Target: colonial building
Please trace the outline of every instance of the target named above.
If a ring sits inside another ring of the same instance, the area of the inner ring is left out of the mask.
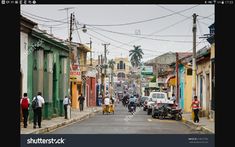
[[[75,42],[71,42],[72,51],[71,53],[70,72],[70,93],[72,105],[72,108],[77,109],[79,108],[78,98],[83,92],[83,96],[87,97],[86,96],[86,82],[82,80],[82,76],[84,76],[85,75],[87,70],[86,65],[86,60],[87,52],[91,51],[90,50],[89,48],[85,46]],[[86,100],[85,102],[85,107],[86,105]],[[67,43],[69,43],[68,41]]]
[[[29,39],[28,39],[32,32],[33,27],[37,25],[38,24],[34,22],[22,16],[21,15],[20,22],[20,97],[19,95],[20,99],[23,95],[23,93],[28,93],[28,54],[30,54],[30,52],[28,50]]]
[[[114,67],[114,73],[116,73],[116,76],[118,80],[122,80],[123,81],[127,79],[127,75],[128,75],[131,69],[131,65],[129,59],[128,61],[128,57],[117,57],[115,58],[114,59],[115,63],[116,63]]]
[[[213,22],[213,24],[209,26],[210,34],[207,40],[211,45],[211,52],[210,56],[211,68],[211,75],[210,80],[211,78],[210,93],[211,93],[210,102],[211,103],[210,106],[211,107],[209,116],[211,120],[212,119],[216,118],[215,117],[215,38],[214,40],[215,36],[215,26]]]
[[[22,85],[23,90],[21,90],[22,93],[27,92],[29,98],[32,102],[33,97],[37,95],[37,92],[41,92],[45,100],[45,105],[43,111],[43,119],[50,119],[51,117],[62,116],[63,114],[63,98],[68,95],[69,75],[69,49],[67,45],[61,40],[51,35],[44,31],[40,30],[37,26],[33,28],[33,26],[37,24],[33,22],[26,18],[21,16],[21,25],[22,31],[28,30],[27,35],[24,33],[22,33],[21,44],[21,49],[24,49],[23,53],[21,50],[21,75],[23,80]],[[32,120],[32,111],[30,111],[30,120]]]
[[[197,87],[196,89],[197,95],[200,101],[201,107],[202,107],[201,116],[204,116],[209,117],[210,105],[210,99],[211,95],[210,91],[211,81],[211,73],[210,56],[210,48],[206,47],[205,47],[201,49],[197,52],[196,66],[197,64]]]

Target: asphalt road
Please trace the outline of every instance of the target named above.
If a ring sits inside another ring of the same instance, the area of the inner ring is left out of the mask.
[[[96,115],[88,119],[60,128],[52,132],[49,133],[52,134],[202,134],[202,132],[193,130],[184,124],[180,121],[171,120],[167,119],[161,120],[152,118],[151,115],[147,115],[147,112],[142,110],[142,108],[137,108],[137,112],[133,115],[130,114],[127,110],[127,108],[123,107],[121,103],[116,105],[115,110],[116,108],[114,115],[112,114],[108,114],[103,115],[102,112],[97,113]]]

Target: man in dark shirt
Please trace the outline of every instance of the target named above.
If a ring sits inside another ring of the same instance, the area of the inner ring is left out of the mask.
[[[80,112],[81,111],[83,111],[84,102],[85,98],[83,97],[82,92],[78,99],[79,103]]]

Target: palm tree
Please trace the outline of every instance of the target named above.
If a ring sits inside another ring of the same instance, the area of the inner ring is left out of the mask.
[[[115,63],[116,64],[114,60],[112,59],[108,61],[109,69],[110,67],[112,71],[114,68]]]
[[[114,65],[116,64],[114,60],[112,59],[108,61],[108,65],[110,69],[111,67],[111,84],[113,87],[113,75]]]
[[[143,59],[142,55],[144,54],[141,48],[140,47],[142,46],[135,46],[134,44],[133,48],[134,46],[134,49],[129,51],[129,57],[131,57],[130,61],[133,67],[138,67],[140,64],[142,57]]]

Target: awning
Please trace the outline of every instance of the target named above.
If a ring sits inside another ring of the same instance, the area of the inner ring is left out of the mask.
[[[165,82],[166,83],[170,85],[175,86],[176,85],[175,81],[176,81],[175,79],[175,75],[171,75],[169,76],[168,76]]]

